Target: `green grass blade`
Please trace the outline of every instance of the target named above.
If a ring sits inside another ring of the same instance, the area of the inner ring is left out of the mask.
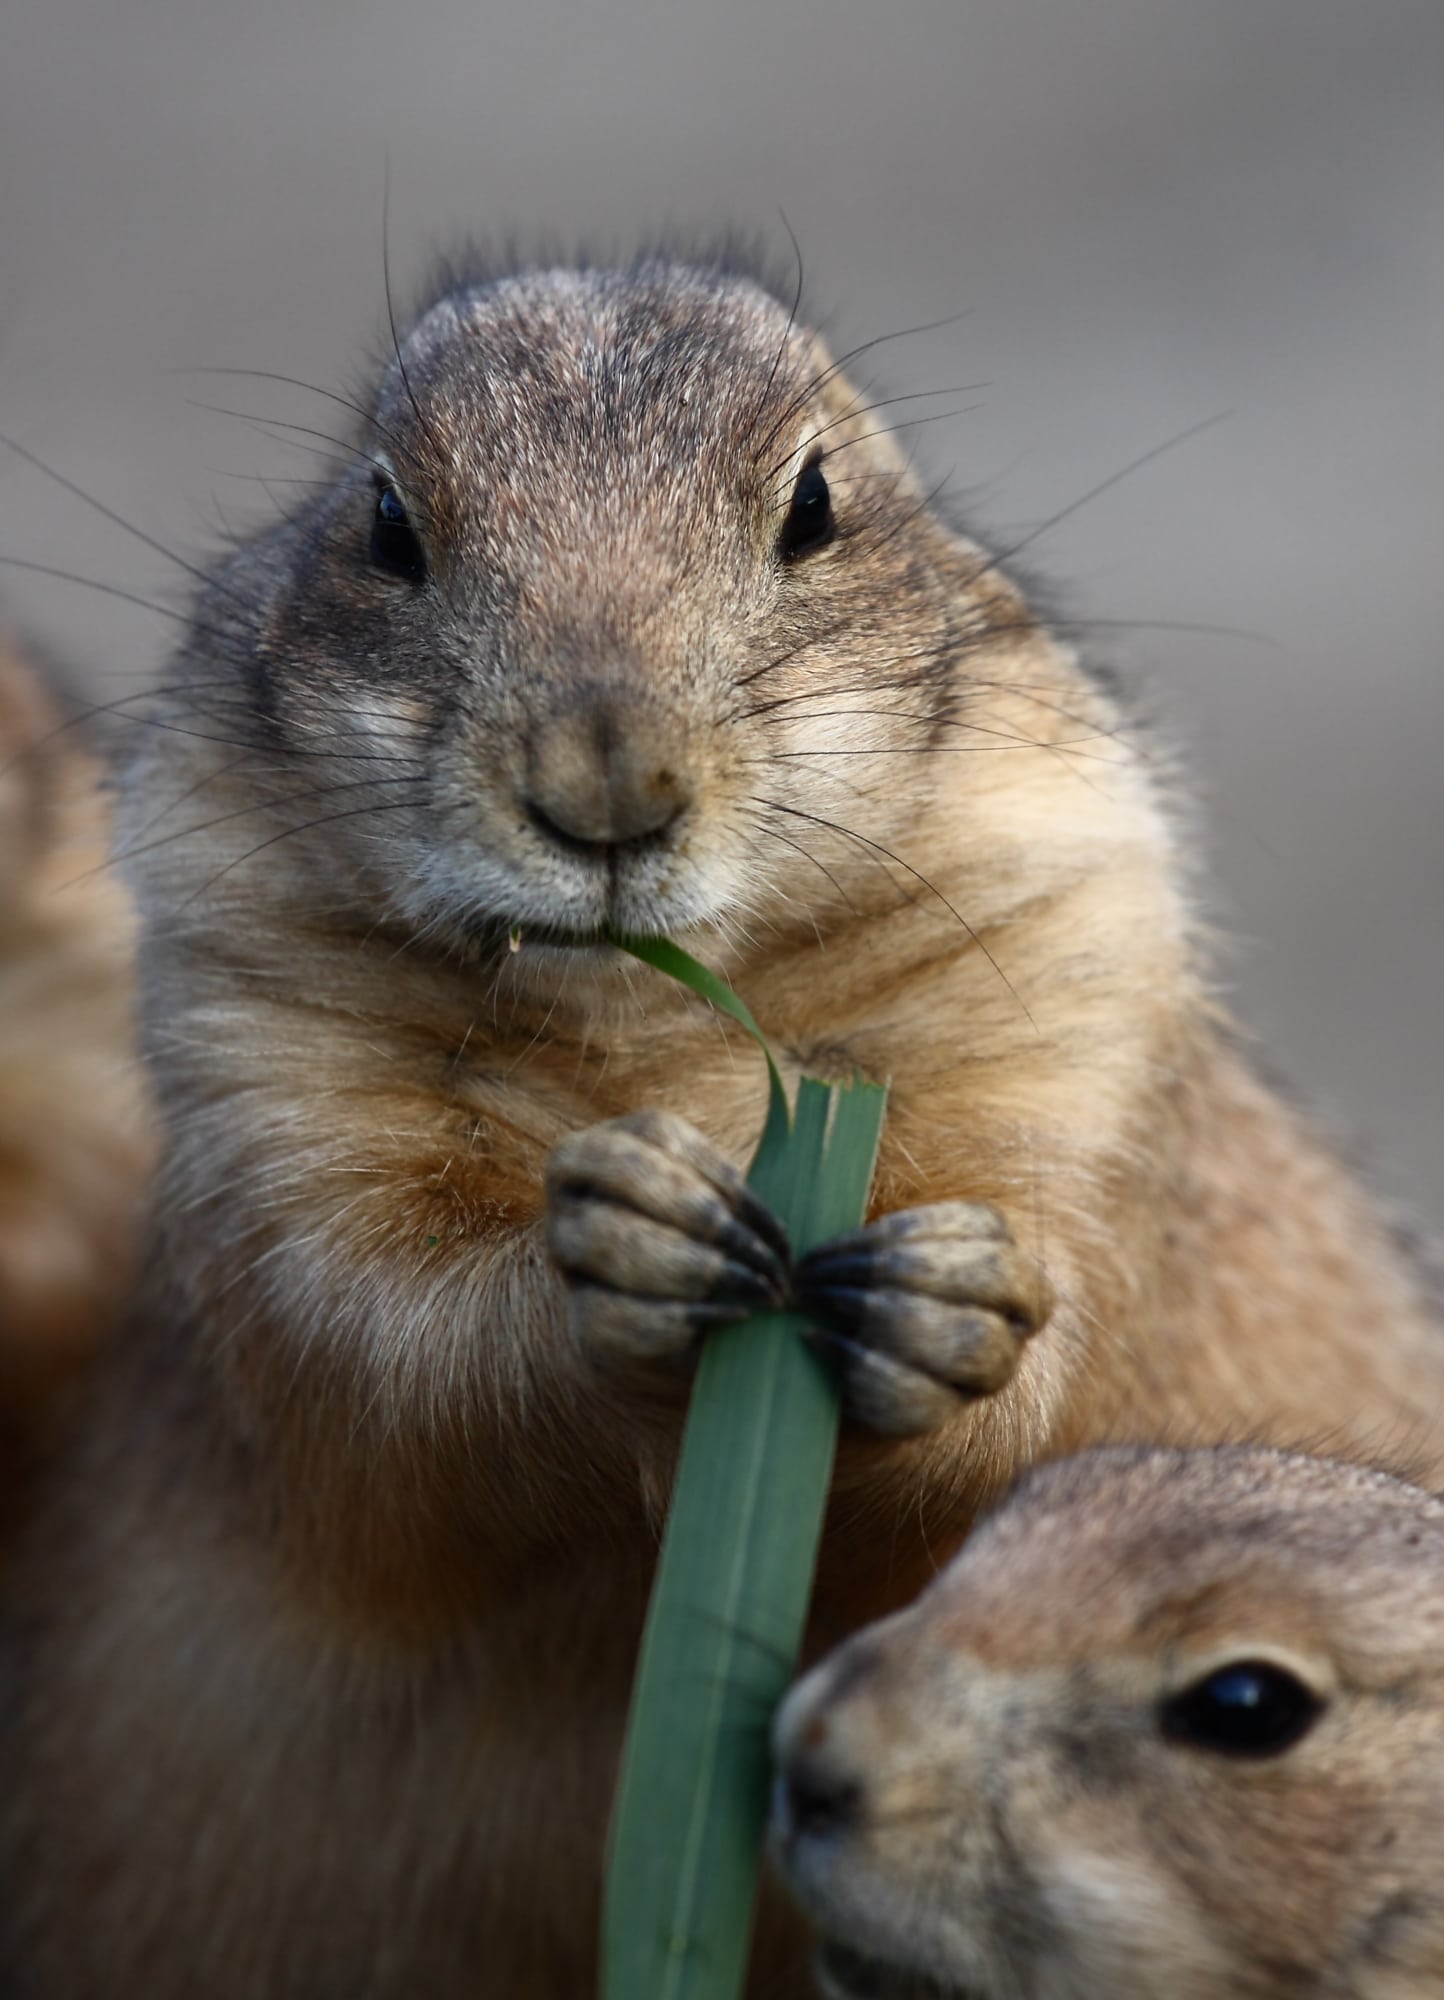
[[[771,1049],[750,1010],[725,980],[666,938],[632,936],[607,929],[604,934],[613,945],[679,981],[740,1024],[757,1043],[766,1060],[769,1078],[769,1105],[763,1140],[776,1133],[778,1141],[789,1120],[786,1096]]]
[[[804,1622],[835,1446],[839,1397],[832,1375],[800,1338],[803,1322],[792,1314],[759,1315],[709,1343],[700,1362],[635,1682],[623,1772],[613,1818],[603,1934],[603,1993],[607,2000],[733,2000],[744,1979],[769,1786],[768,1727],[773,1709],[792,1676]],[[803,1078],[792,1126],[774,1067],[774,1108],[748,1177],[783,1220],[796,1253],[856,1225],[864,1214],[886,1094],[876,1086],[832,1087]],[[680,978],[762,1037],[734,994],[677,948],[648,939],[639,956]]]

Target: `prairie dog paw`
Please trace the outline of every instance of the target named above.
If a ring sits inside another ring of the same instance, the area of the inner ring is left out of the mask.
[[[780,1224],[727,1159],[690,1124],[669,1112],[640,1112],[595,1125],[562,1141],[549,1156],[546,1177],[546,1243],[568,1284],[573,1331],[597,1359],[626,1363],[663,1361],[688,1355],[702,1334],[758,1310],[779,1307],[787,1295],[788,1246]]]
[[[1036,1260],[1014,1244],[1006,1219],[991,1206],[954,1201],[899,1212],[819,1247],[800,1260],[792,1281],[799,1306],[814,1323],[813,1337],[841,1369],[847,1414],[874,1430],[902,1436],[932,1428],[953,1414],[960,1398],[992,1393],[1009,1382],[1025,1341],[1044,1324],[1053,1304],[1051,1288]]]

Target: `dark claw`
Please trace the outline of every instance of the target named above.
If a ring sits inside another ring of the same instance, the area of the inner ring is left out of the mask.
[[[1013,1376],[1021,1343],[1004,1329],[1003,1321],[988,1315],[950,1315],[931,1326],[928,1351],[897,1352],[872,1344],[879,1321],[870,1326],[856,1311],[856,1294],[849,1295],[842,1308],[809,1325],[807,1337],[812,1345],[841,1368],[847,1406],[877,1428],[894,1429],[901,1418],[904,1428],[912,1428],[918,1410],[925,1407],[934,1413],[916,1426],[925,1429],[953,1402],[995,1392]]]
[[[797,1265],[794,1274],[794,1290],[800,1299],[821,1295],[840,1287],[870,1288],[878,1282],[881,1260],[872,1248],[854,1243],[841,1248],[837,1243],[828,1243],[807,1254]]]
[[[780,1273],[785,1273],[791,1266],[791,1250],[786,1231],[774,1212],[743,1182],[736,1204],[738,1221],[774,1252]]]
[[[765,1235],[750,1210],[742,1220],[727,1212],[719,1201],[716,1226],[710,1240],[735,1263],[743,1264],[767,1281],[772,1296],[780,1297],[787,1287],[788,1263],[785,1235],[781,1237],[781,1254],[774,1248],[774,1236],[780,1233],[780,1226],[760,1203],[754,1204],[759,1213],[773,1225],[773,1230]]]
[[[855,1329],[863,1327],[878,1312],[878,1293],[858,1286],[807,1283],[805,1271],[800,1269],[794,1281],[794,1297],[802,1313],[821,1322],[824,1328],[841,1327]]]
[[[764,1272],[729,1258],[710,1294],[710,1301],[717,1305],[731,1304],[734,1318],[736,1309],[781,1308],[786,1295],[785,1279],[780,1272],[775,1279]]]
[[[718,1299],[711,1301],[693,1301],[680,1306],[680,1316],[692,1333],[699,1338],[720,1329],[736,1325],[739,1316],[736,1304],[727,1300]]]
[[[950,1417],[960,1402],[959,1393],[925,1372],[902,1366],[889,1356],[841,1334],[819,1328],[810,1331],[809,1338],[824,1357],[837,1369],[841,1380],[844,1409],[849,1419],[882,1436],[914,1436],[936,1428]]]

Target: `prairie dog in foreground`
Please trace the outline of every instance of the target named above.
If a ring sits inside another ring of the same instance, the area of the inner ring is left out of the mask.
[[[96,1347],[118,1316],[136,1267],[150,1147],[132,1020],[134,929],[128,894],[107,866],[107,821],[98,760],[81,748],[35,669],[0,637],[0,1460],[24,1443],[42,1401]]]
[[[1406,1483],[1365,1468],[1241,1446],[1210,1451],[1105,1450],[1028,1474],[915,1606],[854,1637],[799,1684],[778,1715],[777,1856],[823,1933],[821,1987],[834,2000],[1097,2000],[1418,2000],[1444,1991],[1444,1503]]]
[[[814,1649],[905,1601],[1022,1463],[1104,1437],[1417,1433],[1444,1404],[1444,1347],[1364,1201],[1235,1055],[1208,996],[1160,773],[1131,751],[1119,711],[987,557],[929,508],[877,413],[777,299],[745,275],[654,259],[624,271],[527,270],[453,282],[406,335],[330,484],[218,564],[126,780],[123,836],[141,908],[142,1030],[167,1134],[145,1273],[130,1324],[13,1576],[0,1862],[12,1882],[0,1966],[16,1996],[234,1996],[569,1995],[592,1981],[603,1841],[634,1655],[695,1339],[790,1285],[809,1302],[841,1369],[850,1412],[815,1605]],[[789,1069],[892,1080],[870,1235],[788,1274],[770,1223],[740,1187],[765,1102],[756,1050],[700,1004],[600,943],[601,925],[674,936],[735,981]],[[763,1983],[801,1966],[801,1941],[772,1913],[758,1947]]]

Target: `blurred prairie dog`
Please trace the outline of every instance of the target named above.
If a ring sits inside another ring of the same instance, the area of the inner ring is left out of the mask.
[[[108,821],[98,760],[82,748],[34,668],[0,637],[0,1429],[16,1423],[24,1433],[40,1399],[95,1348],[118,1317],[134,1275],[151,1147],[132,1020],[134,924],[128,892],[108,865]]]
[[[759,1299],[801,1290],[840,1365],[851,1414],[816,1600],[814,1649],[907,1599],[1021,1462],[1103,1436],[1404,1430],[1444,1403],[1444,1347],[1365,1201],[1236,1056],[1206,994],[1163,773],[1131,751],[1115,701],[1035,619],[999,567],[930,508],[879,416],[778,298],[736,271],[654,259],[627,271],[506,271],[451,283],[405,338],[331,483],[217,565],[125,784],[124,832],[142,913],[142,1028],[167,1134],[136,1311],[17,1571],[0,1830],[0,1970],[18,1996],[454,1996],[579,1994],[591,1982],[606,1817],[691,1346]],[[892,1079],[870,1234],[791,1273],[738,1176],[760,1130],[765,1090],[755,1051],[701,1005],[600,942],[601,925],[672,935],[735,979],[788,1069]],[[758,1951],[764,1983],[802,1962],[772,1916]]]
[[[1087,1454],[1028,1475],[915,1606],[854,1637],[801,1681],[779,1714],[775,1853],[822,1933],[820,1985],[837,2000],[1421,2000],[1444,1989],[1444,1503],[1369,1468],[1240,1447],[1197,1452],[1116,1450]]]

